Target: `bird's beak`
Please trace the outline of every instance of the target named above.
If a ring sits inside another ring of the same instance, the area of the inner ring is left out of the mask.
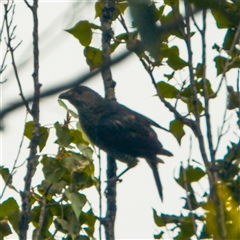
[[[71,91],[67,91],[59,95],[59,98],[62,99],[69,99],[71,97],[72,93]]]

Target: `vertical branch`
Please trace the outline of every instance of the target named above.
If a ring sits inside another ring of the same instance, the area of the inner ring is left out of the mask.
[[[198,139],[201,155],[203,159],[205,166],[207,169],[209,177],[210,188],[213,182],[212,178],[212,174],[208,171],[209,161],[206,152],[203,135],[200,126],[200,118],[198,102],[196,85],[195,81],[194,77],[195,78],[193,70],[193,60],[192,56],[193,56],[190,37],[191,38],[190,20],[191,6],[185,0],[184,2],[186,13],[186,32],[184,40],[185,40],[187,48],[188,54],[189,71],[190,75],[190,79],[191,91],[192,95],[195,120],[195,133]]]
[[[186,199],[190,214],[191,220],[192,225],[194,234],[197,240],[199,240],[199,238],[197,234],[197,229],[196,220],[194,215],[192,206],[190,197],[190,193],[191,193],[188,188],[188,184],[187,180],[186,171],[182,165],[182,161],[181,163],[181,165],[183,172],[183,179],[184,187],[186,190]]]
[[[238,108],[238,116],[239,120],[238,120],[240,123],[240,71],[238,68],[237,78],[237,82],[236,80],[237,84],[237,91],[238,95],[237,96],[239,105]],[[240,126],[239,127],[240,129]]]
[[[202,52],[203,74],[203,90],[204,98],[205,112],[205,116],[207,131],[207,137],[209,148],[210,153],[210,157],[212,164],[213,169],[215,169],[215,154],[216,152],[214,151],[212,135],[211,122],[209,110],[209,97],[207,88],[206,75],[206,44],[205,40],[206,26],[206,10],[207,9],[203,10],[203,28],[200,32],[202,40]],[[224,209],[222,201],[219,195],[218,194],[217,189],[218,175],[216,171],[214,170],[212,174],[213,180],[213,185],[211,190],[211,194],[214,202],[215,207],[216,205],[217,220],[219,231],[220,229],[218,239],[220,236],[220,239],[225,239],[227,235],[226,231],[225,218]]]
[[[209,97],[207,88],[206,75],[206,41],[205,37],[206,29],[206,9],[204,9],[203,12],[203,28],[200,32],[202,41],[202,55],[203,73],[203,89],[204,99],[205,113],[205,117],[207,129],[207,135],[208,143],[210,154],[211,161],[214,167],[215,163],[215,152],[214,152],[212,136],[211,122],[209,110]]]
[[[22,210],[19,228],[20,231],[19,236],[21,240],[25,240],[27,237],[27,233],[31,206],[30,203],[31,194],[30,190],[31,186],[32,178],[35,172],[37,163],[38,163],[37,148],[39,141],[39,103],[40,95],[39,72],[39,60],[38,37],[38,17],[37,13],[38,5],[38,0],[34,0],[33,6],[27,5],[32,12],[33,18],[33,66],[34,70],[32,75],[33,79],[34,87],[34,95],[32,107],[31,111],[33,118],[33,123],[34,121],[33,128],[32,137],[30,145],[30,152],[27,163],[27,172],[25,178],[24,177],[25,183],[24,190],[21,194],[22,200]]]
[[[115,82],[113,81],[110,67],[110,57],[111,51],[110,44],[113,34],[112,28],[111,27],[113,15],[115,8],[115,0],[108,0],[106,1],[102,1],[101,27],[102,31],[102,65],[101,72],[104,83],[105,89],[105,97],[111,100],[115,100],[115,96],[114,92]],[[116,182],[110,180],[116,177],[116,161],[112,157],[108,155],[107,158],[107,191],[106,189],[107,207],[106,216],[102,222],[105,228],[105,236],[107,240],[115,240],[114,232],[114,228],[116,215]]]
[[[111,49],[110,42],[113,36],[113,31],[111,27],[113,15],[115,8],[115,1],[113,0],[109,0],[107,1],[103,1],[102,6],[101,22],[102,38],[102,67],[101,72],[104,83],[105,91],[105,97],[111,100],[115,100],[114,88],[116,84],[113,80],[112,77],[111,70],[109,66],[111,61],[110,59]]]

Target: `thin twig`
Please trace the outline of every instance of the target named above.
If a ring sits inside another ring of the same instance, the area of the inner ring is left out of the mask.
[[[203,22],[203,28],[200,33],[201,33],[202,45],[202,55],[203,75],[202,79],[203,85],[203,89],[205,112],[205,116],[207,131],[207,137],[210,155],[211,161],[214,167],[215,165],[215,153],[213,147],[212,131],[211,126],[211,122],[209,108],[209,96],[207,87],[206,72],[206,35],[205,37],[206,31],[206,17],[207,11],[208,10],[204,9],[202,14]]]
[[[99,223],[100,221],[99,228],[99,240],[102,240],[102,226],[101,222],[102,216],[102,190],[101,186],[102,186],[101,176],[102,172],[101,163],[101,153],[99,148],[98,152],[99,172],[99,216],[100,220]]]
[[[126,33],[130,33],[129,32],[124,19],[121,13],[118,15],[121,17],[118,17],[119,22],[121,23],[123,27],[126,32]]]
[[[218,134],[216,146],[214,150],[214,155],[215,155],[219,147],[219,146],[221,139],[225,134],[224,132],[223,134],[223,130],[225,126],[225,124],[227,120],[226,119],[227,109],[226,106],[224,112],[223,116],[223,120],[221,126],[221,127]]]
[[[194,215],[192,206],[191,201],[189,195],[190,192],[188,188],[188,184],[186,175],[186,171],[182,165],[182,162],[181,165],[183,172],[183,178],[184,188],[186,191],[186,196],[187,204],[189,209],[191,220],[193,231],[195,236],[197,240],[199,240],[199,238],[197,234],[197,227],[195,222],[196,222],[195,216]]]
[[[39,218],[39,222],[36,232],[34,239],[34,240],[38,240],[40,239],[40,235],[43,227],[45,215],[46,211],[47,203],[46,197],[52,185],[52,182],[47,188],[45,191],[45,192],[41,200],[41,204],[42,204],[40,213]]]
[[[24,0],[24,1],[28,8],[32,9],[30,10],[32,11],[33,6],[30,5],[27,0]]]
[[[20,142],[17,154],[15,159],[13,165],[12,169],[9,175],[9,177],[6,181],[1,194],[0,196],[0,200],[1,200],[3,196],[7,186],[14,174],[16,169],[22,166],[22,164],[18,166],[17,165],[17,164],[21,151],[24,139],[24,130],[20,141]],[[24,121],[24,126],[27,120],[27,111],[26,114]]]
[[[155,79],[152,73],[152,70],[146,63],[143,59],[139,58],[139,59],[148,73],[156,90],[161,101],[169,110],[170,111],[174,114],[177,120],[178,120],[189,127],[195,132],[195,126],[194,121],[183,116],[179,113],[175,107],[171,105],[168,101],[165,100],[161,94],[161,93],[158,87]]]
[[[27,110],[27,111],[31,113],[31,111],[29,107],[28,103],[23,93],[23,92],[17,68],[14,55],[14,50],[17,48],[13,48],[11,45],[12,37],[11,38],[13,31],[10,36],[10,28],[8,20],[8,11],[6,3],[4,6],[5,10],[5,18],[7,34],[7,46],[10,52],[12,60],[12,63],[15,75],[18,85],[20,92],[19,96],[20,95],[25,106]],[[20,44],[16,45],[19,46],[19,45]]]
[[[221,79],[218,87],[215,93],[210,96],[210,97],[214,97],[217,96],[217,95],[221,88],[221,86],[223,82],[224,78],[226,78],[226,73],[228,70],[229,66],[231,66],[235,61],[239,59],[239,57],[237,56],[232,59],[227,59],[227,60],[224,66],[223,65],[223,70]],[[239,23],[236,33],[235,33],[233,41],[229,50],[228,55],[231,56],[233,51],[236,44],[239,43],[240,29],[240,23]]]
[[[197,136],[199,144],[201,155],[208,172],[209,176],[209,180],[210,186],[211,186],[213,182],[212,179],[212,175],[209,170],[209,166],[210,166],[207,154],[206,153],[205,145],[203,135],[200,126],[200,122],[199,105],[197,96],[197,92],[194,73],[193,72],[193,61],[192,57],[193,53],[192,52],[191,40],[190,17],[191,7],[188,2],[184,2],[186,15],[186,35],[185,40],[184,38],[187,47],[188,57],[188,67],[190,75],[190,83],[192,96],[193,108],[195,119],[194,124],[195,122],[195,135]]]
[[[238,120],[240,124],[240,70],[238,70],[237,79],[236,83],[237,85],[237,96],[239,105],[238,112]]]

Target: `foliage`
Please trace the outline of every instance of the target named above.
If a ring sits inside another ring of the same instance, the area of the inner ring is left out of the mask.
[[[44,180],[32,190],[30,220],[34,227],[33,238],[34,238],[39,227],[41,224],[41,232],[39,236],[40,239],[48,238],[52,240],[57,233],[61,232],[66,236],[62,239],[86,239],[93,238],[94,228],[96,219],[90,205],[88,204],[86,196],[79,192],[86,188],[94,186],[98,189],[98,181],[94,176],[94,166],[92,158],[92,150],[88,145],[90,144],[83,138],[81,130],[75,129],[70,129],[66,121],[64,125],[57,122],[54,125],[57,138],[55,142],[58,146],[58,152],[54,155],[43,154],[40,158],[40,162],[44,176]],[[20,212],[18,204],[14,198],[9,198],[0,205],[1,211],[1,239],[11,233],[11,227],[18,233],[18,227],[20,219]],[[33,122],[27,122],[25,126],[25,136],[29,138]],[[6,181],[8,174],[8,169],[1,167],[1,174]],[[46,144],[48,136],[43,133],[49,132],[51,128],[41,127]],[[55,226],[54,235],[49,231],[50,226]],[[40,149],[41,152],[45,145],[44,143]],[[70,114],[68,118],[70,121]]]

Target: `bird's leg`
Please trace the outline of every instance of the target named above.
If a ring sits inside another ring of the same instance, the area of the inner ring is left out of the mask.
[[[124,159],[118,159],[122,162],[123,162],[127,163],[128,167],[120,173],[120,174],[113,178],[107,180],[110,181],[116,181],[114,182],[119,181],[119,182],[123,181],[119,178],[130,169],[136,166],[138,162],[138,159],[135,158],[127,155],[128,156],[124,156],[123,155]]]

